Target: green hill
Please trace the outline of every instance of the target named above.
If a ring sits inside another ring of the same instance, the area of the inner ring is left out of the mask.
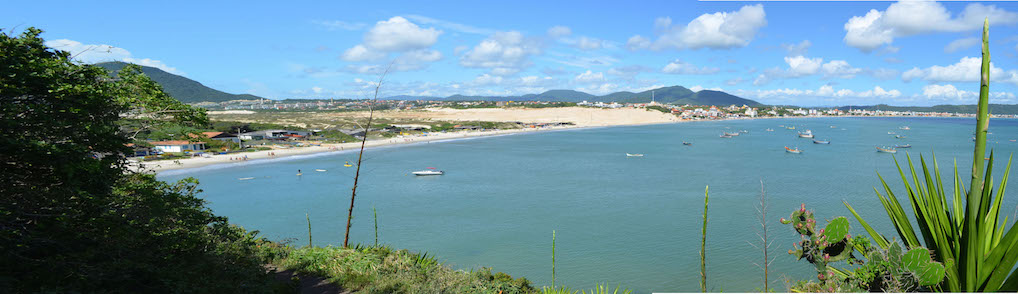
[[[703,90],[696,92],[681,86],[670,86],[636,93],[625,91],[598,96],[583,92],[572,90],[551,90],[538,94],[529,94],[518,96],[476,96],[454,95],[444,98],[437,98],[433,100],[460,101],[543,101],[566,102],[579,102],[583,101],[598,102],[647,103],[653,100],[662,103],[678,104],[727,106],[733,104],[738,105],[761,106],[762,104],[753,100],[741,98],[721,91]],[[393,96],[386,99],[414,100],[418,97],[400,96]]]
[[[227,93],[207,87],[196,81],[181,76],[168,73],[160,69],[152,67],[141,66],[143,73],[162,86],[165,91],[173,97],[185,103],[210,102],[220,102],[234,100],[255,100],[264,98],[248,94],[233,94]],[[117,72],[127,65],[127,63],[121,62],[105,62],[96,64],[96,66],[102,67],[110,71],[115,76]]]

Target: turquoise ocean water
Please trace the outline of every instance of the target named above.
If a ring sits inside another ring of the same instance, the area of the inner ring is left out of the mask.
[[[804,203],[822,219],[849,215],[853,234],[865,234],[841,202],[848,201],[879,231],[888,236],[897,236],[873,191],[879,171],[897,192],[903,189],[891,156],[904,163],[906,152],[916,158],[936,152],[946,185],[954,183],[949,174],[955,159],[966,182],[971,168],[974,119],[934,118],[813,118],[722,121],[570,130],[440,142],[373,149],[366,151],[350,242],[373,244],[372,207],[378,208],[380,242],[396,247],[428,252],[454,268],[467,270],[485,266],[516,276],[524,276],[538,285],[551,284],[551,231],[557,231],[557,283],[575,288],[589,288],[599,282],[618,284],[640,292],[699,292],[699,241],[704,187],[711,186],[707,248],[708,283],[712,291],[752,291],[762,287],[762,253],[748,242],[758,242],[760,181],[765,185],[772,247],[771,286],[782,290],[786,279],[816,279],[811,265],[786,255],[798,236],[777,221]],[[160,173],[161,180],[197,177],[212,210],[238,224],[274,240],[290,240],[296,245],[306,244],[305,212],[311,215],[315,245],[341,245],[354,169],[342,167],[344,161],[356,161],[356,153],[338,152],[318,155]],[[1002,176],[1008,155],[1018,150],[1018,119],[992,119],[988,146],[997,152],[996,180]],[[832,141],[831,145],[818,145],[794,135],[799,130],[811,128],[818,138]],[[1018,198],[1014,187],[1007,190],[1004,214],[1014,215]],[[446,171],[445,176],[415,177],[409,172],[431,166]],[[875,152],[875,146],[911,143],[895,155]],[[718,138],[721,132],[749,131],[732,139]],[[799,155],[784,152],[785,145],[805,150]],[[643,158],[627,157],[625,153],[643,153]],[[901,191],[898,200],[907,203],[907,196]],[[899,140],[887,131],[907,136]],[[778,126],[796,126],[795,132]]]

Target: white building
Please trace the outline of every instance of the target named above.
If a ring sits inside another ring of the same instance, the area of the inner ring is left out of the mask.
[[[170,141],[158,141],[150,142],[154,147],[154,149],[166,152],[198,151],[206,149],[205,142],[192,142],[184,140],[172,140]]]

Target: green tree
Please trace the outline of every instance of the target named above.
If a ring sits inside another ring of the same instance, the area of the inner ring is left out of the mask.
[[[0,292],[263,292],[271,289],[256,245],[262,241],[210,212],[198,196],[197,181],[191,180],[170,184],[157,181],[153,175],[130,173],[125,167],[124,153],[134,129],[122,130],[123,117],[146,122],[141,128],[164,124],[195,126],[207,124],[204,112],[174,101],[149,79],[135,70],[126,70],[116,78],[110,77],[104,69],[71,61],[70,53],[46,47],[38,29],[30,28],[17,37],[0,32],[0,181],[0,264]]]

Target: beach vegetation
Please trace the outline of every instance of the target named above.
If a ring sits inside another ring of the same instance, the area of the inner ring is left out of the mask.
[[[918,172],[910,157],[906,156],[909,167],[905,170],[895,161],[914,213],[914,225],[898,201],[894,192],[881,177],[885,195],[874,189],[901,239],[908,249],[927,247],[932,251],[935,260],[945,264],[947,278],[939,285],[942,290],[954,292],[973,292],[1018,291],[1018,274],[1013,271],[1018,261],[1018,230],[1009,225],[1006,215],[1001,221],[1002,202],[1011,166],[1010,158],[999,186],[994,192],[992,172],[995,159],[992,149],[984,169],[984,157],[986,153],[986,137],[989,124],[988,110],[990,62],[990,54],[988,48],[988,19],[983,28],[981,79],[971,177],[967,191],[955,165],[953,189],[945,190],[935,156],[930,167],[921,154],[919,161],[923,169]],[[844,203],[881,248],[887,248],[891,246],[889,241],[870,227],[851,206]]]
[[[269,258],[258,249],[264,241],[251,232],[229,224],[226,218],[214,215],[196,195],[201,191],[193,179],[172,183],[157,181],[154,175],[131,173],[125,169],[124,154],[130,151],[126,145],[138,131],[167,123],[198,126],[205,123],[204,112],[169,100],[153,82],[127,68],[114,80],[104,69],[71,61],[71,53],[46,47],[38,29],[29,28],[19,35],[0,32],[0,119],[4,139],[0,141],[0,196],[0,262],[0,293],[39,292],[175,292],[260,293],[278,290],[262,266]],[[123,129],[121,124],[124,118],[140,121],[138,128]]]

